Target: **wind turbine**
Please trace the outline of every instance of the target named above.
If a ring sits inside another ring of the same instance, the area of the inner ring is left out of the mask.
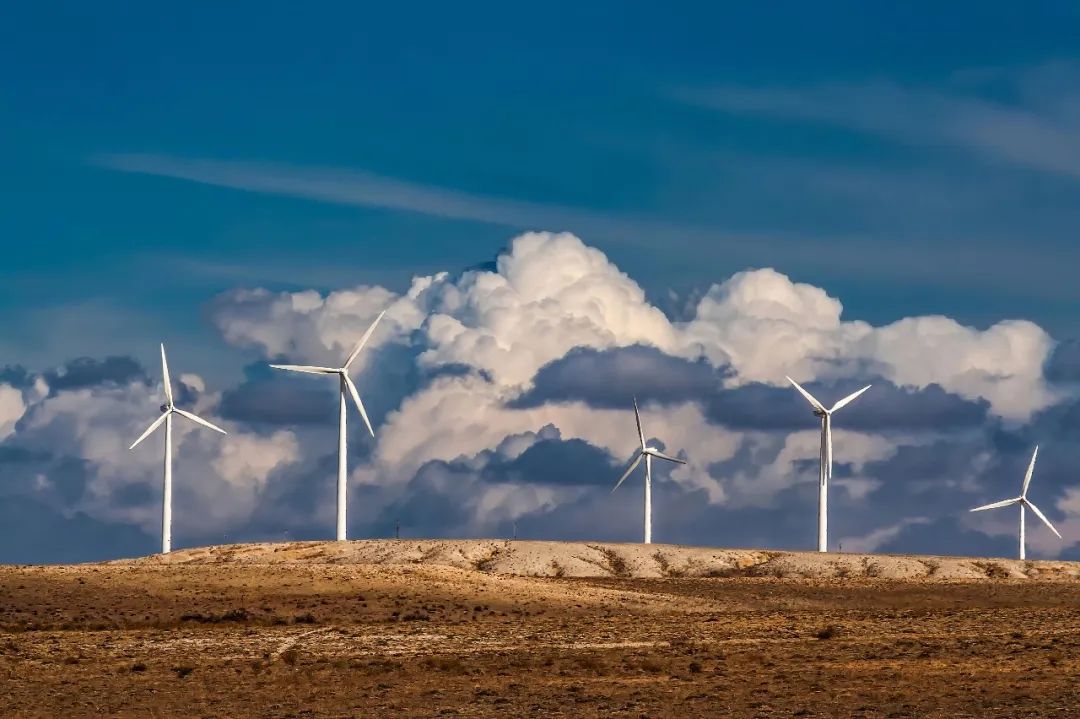
[[[161,350],[163,385],[166,401],[160,408],[162,415],[149,426],[144,432],[128,449],[132,450],[164,423],[165,427],[164,477],[162,521],[162,553],[169,553],[171,549],[172,507],[172,423],[174,414],[178,414],[198,424],[223,434],[227,434],[223,429],[189,412],[175,406],[164,345],[162,343]]]
[[[1025,507],[1030,508],[1041,521],[1060,539],[1061,535],[1040,510],[1026,497],[1032,478],[1038,451],[1038,446],[1036,446],[1023,481],[1021,496],[977,507],[968,511],[974,512],[981,511],[1018,504],[1020,508],[1019,523],[1019,558],[1022,560],[1026,559],[1026,548]]]
[[[638,406],[634,397],[634,409],[640,443],[640,448],[629,466],[613,488],[612,493],[622,484],[644,458],[646,467],[644,495],[644,543],[651,544],[652,536],[651,478],[652,458],[656,458],[680,464],[686,464],[685,460],[669,456],[652,447],[647,446],[642,428]]]
[[[790,377],[786,378],[813,407],[813,413],[821,419],[821,438],[819,458],[818,548],[818,552],[827,552],[828,486],[832,476],[833,459],[831,425],[832,414],[850,403],[872,386],[868,385],[836,402],[829,410],[824,405]]]
[[[348,374],[349,368],[361,351],[385,313],[385,310],[379,314],[366,331],[342,367],[336,368],[313,366],[287,365],[270,364],[272,368],[311,374],[336,375],[339,381],[339,424],[336,537],[339,542],[347,539],[347,493],[346,489],[347,469],[347,394],[351,395],[370,434],[374,437],[373,429],[357,389]]]

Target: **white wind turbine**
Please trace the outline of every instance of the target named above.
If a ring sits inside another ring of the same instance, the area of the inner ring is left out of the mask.
[[[1040,510],[1026,497],[1032,478],[1038,451],[1038,446],[1036,445],[1028,468],[1024,478],[1021,496],[989,504],[968,510],[972,512],[981,511],[1018,504],[1020,509],[1019,520],[1019,558],[1022,560],[1026,559],[1026,546],[1025,507],[1031,509],[1040,520],[1060,539],[1061,535]]]
[[[171,549],[172,507],[172,419],[174,414],[178,414],[198,424],[226,435],[223,429],[189,412],[175,406],[164,346],[162,343],[161,352],[164,392],[167,402],[160,407],[162,415],[150,425],[138,439],[130,446],[129,450],[133,449],[164,423],[165,427],[164,477],[162,521],[162,553],[169,553]]]
[[[669,456],[652,447],[647,446],[642,428],[638,406],[634,397],[634,408],[639,438],[641,446],[630,465],[612,489],[612,493],[628,478],[644,457],[646,465],[644,496],[644,543],[650,544],[652,539],[651,475],[653,457],[681,464],[686,464],[685,460]]]
[[[336,375],[339,380],[339,425],[336,539],[343,542],[347,537],[347,493],[346,489],[347,471],[347,393],[351,395],[370,434],[374,437],[373,429],[357,389],[348,374],[349,368],[361,351],[385,313],[385,310],[379,314],[366,331],[342,367],[336,368],[313,366],[283,365],[271,364],[273,368],[311,374]]]
[[[801,393],[813,407],[813,413],[821,419],[821,435],[819,461],[818,543],[818,552],[827,552],[828,488],[832,475],[833,453],[832,448],[831,419],[833,413],[847,405],[871,387],[869,385],[841,399],[828,409],[795,381],[787,376],[788,381]]]

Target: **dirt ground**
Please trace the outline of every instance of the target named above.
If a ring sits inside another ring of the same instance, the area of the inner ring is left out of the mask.
[[[128,562],[70,567],[0,567],[0,717],[539,717],[1080,717],[1080,585],[1071,572],[1029,572],[1022,580],[990,563],[978,579],[888,578],[848,572],[813,578],[747,570],[692,576],[668,568],[666,576],[643,578],[626,571],[601,571],[590,577],[497,574],[482,553],[476,566],[459,567],[438,563],[368,563],[336,561],[335,549],[312,555],[312,545],[298,545],[310,556],[272,561],[237,561],[229,549]]]

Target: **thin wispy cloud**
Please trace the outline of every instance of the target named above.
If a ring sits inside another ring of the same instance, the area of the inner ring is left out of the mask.
[[[92,158],[93,164],[118,171],[172,178],[244,191],[300,198],[341,205],[397,210],[450,219],[486,223],[516,228],[562,229],[609,234],[639,235],[643,233],[672,232],[675,228],[644,218],[626,219],[582,209],[479,195],[390,178],[360,170],[319,167],[305,167],[275,163],[182,158],[149,154],[104,154]]]
[[[196,159],[150,154],[103,154],[90,159],[94,165],[117,171],[177,179],[217,187],[358,207],[387,209],[461,221],[479,222],[519,229],[567,230],[588,237],[602,247],[630,246],[657,261],[678,252],[693,252],[697,261],[725,262],[732,266],[775,266],[834,274],[855,272],[893,282],[935,285],[1001,286],[1020,265],[1047,277],[1066,271],[1059,261],[997,249],[1000,261],[977,266],[967,262],[969,250],[963,247],[937,246],[934,263],[912,250],[906,243],[890,236],[841,235],[763,230],[757,232],[733,231],[721,226],[700,226],[652,218],[479,195],[385,177],[361,170],[291,165],[267,162]],[[1023,292],[1043,293],[1071,285],[1048,283],[1024,287]],[[860,255],[871,242],[878,262],[868,265]]]
[[[907,144],[942,149],[961,149],[990,161],[1073,177],[1080,177],[1080,94],[1076,90],[1080,67],[1065,62],[1019,71],[990,71],[958,74],[940,86],[911,86],[889,81],[820,84],[806,87],[768,88],[729,86],[684,90],[675,94],[680,101],[727,113],[778,118],[829,124]]]

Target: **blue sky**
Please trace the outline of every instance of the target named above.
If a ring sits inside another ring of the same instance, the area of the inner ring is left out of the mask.
[[[862,3],[779,3],[733,7],[710,3],[595,2],[523,7],[498,3],[391,6],[189,3],[173,10],[119,3],[27,5],[6,10],[0,45],[0,235],[5,244],[0,275],[0,363],[42,374],[82,356],[135,358],[153,382],[156,342],[166,339],[177,362],[221,392],[245,386],[268,347],[231,339],[220,309],[238,288],[328,292],[369,284],[402,294],[413,276],[464,270],[490,261],[524,230],[571,231],[637,282],[651,304],[681,322],[711,286],[743,270],[769,267],[842,300],[844,318],[884,326],[907,317],[940,314],[982,331],[1005,319],[1028,319],[1065,346],[1080,333],[1074,272],[1080,253],[1075,236],[1080,206],[1080,10],[1068,3],[918,3],[892,7]],[[410,391],[385,399],[388,414]],[[978,394],[943,380],[946,392]]]

